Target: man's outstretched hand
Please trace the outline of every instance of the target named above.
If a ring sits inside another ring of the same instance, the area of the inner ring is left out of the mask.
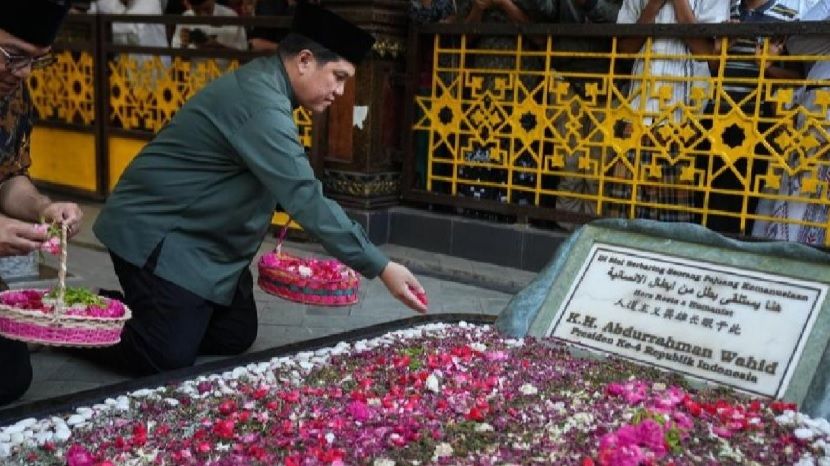
[[[421,313],[427,313],[428,300],[425,291],[413,274],[404,266],[396,262],[390,261],[381,273],[380,278],[391,294],[393,296],[415,311]]]

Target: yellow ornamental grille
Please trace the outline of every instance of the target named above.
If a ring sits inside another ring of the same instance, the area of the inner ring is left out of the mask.
[[[827,181],[830,89],[827,82],[757,78],[732,78],[723,73],[726,60],[752,61],[764,69],[769,59],[799,65],[829,57],[804,56],[770,57],[766,40],[758,56],[731,56],[723,52],[709,57],[695,57],[699,63],[710,62],[711,76],[652,76],[650,63],[674,60],[691,63],[690,56],[651,54],[651,38],[639,54],[557,52],[557,37],[530,39],[519,36],[511,49],[487,48],[476,36],[435,34],[431,46],[433,68],[428,83],[422,82],[415,95],[415,158],[423,175],[420,188],[440,195],[468,197],[511,204],[539,206],[590,217],[617,216],[710,224],[714,218],[731,219],[744,234],[752,222],[782,219],[773,216],[774,206],[784,200],[799,200],[821,210],[828,208]],[[594,72],[564,72],[556,69],[563,60],[600,62],[601,68]],[[802,182],[798,194],[784,194],[781,187],[796,177]],[[825,223],[804,218],[785,222],[827,228]],[[809,105],[793,105],[804,100],[802,92],[810,92]],[[645,63],[639,72],[629,64],[635,59]],[[737,101],[735,87],[744,91]]]

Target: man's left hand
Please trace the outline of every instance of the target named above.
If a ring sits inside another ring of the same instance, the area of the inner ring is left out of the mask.
[[[69,237],[76,235],[80,230],[80,224],[83,217],[83,212],[77,204],[68,202],[52,202],[40,213],[45,221],[66,224],[68,231]]]

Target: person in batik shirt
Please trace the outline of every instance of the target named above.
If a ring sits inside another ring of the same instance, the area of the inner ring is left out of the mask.
[[[41,220],[67,224],[71,235],[78,232],[82,213],[75,203],[54,202],[38,192],[28,175],[33,108],[25,83],[33,68],[47,65],[52,60],[48,53],[53,39],[69,7],[69,1],[45,0],[27,0],[23,2],[7,2],[0,18],[0,256],[6,256],[26,254],[39,248],[46,238],[46,233],[35,229],[35,223]],[[33,375],[26,343],[0,338],[0,366],[2,373],[0,380],[0,406],[19,398],[29,387]],[[5,287],[0,279],[0,286]]]

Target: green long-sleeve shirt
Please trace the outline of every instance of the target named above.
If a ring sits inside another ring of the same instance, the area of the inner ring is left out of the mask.
[[[93,228],[96,235],[114,254],[139,267],[144,265],[152,251],[163,242],[154,274],[218,304],[230,304],[241,273],[251,262],[267,231],[275,205],[279,204],[332,254],[367,277],[374,278],[389,261],[368,239],[362,228],[347,217],[337,204],[323,196],[321,184],[315,177],[298,137],[298,131],[293,119],[294,96],[284,68],[278,56],[257,59],[213,81],[186,103],[173,118],[128,166],[106,203]]]

